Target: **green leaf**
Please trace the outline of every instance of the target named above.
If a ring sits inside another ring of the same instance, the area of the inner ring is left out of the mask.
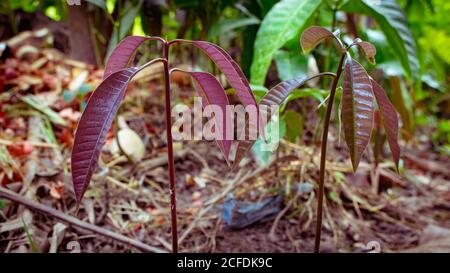
[[[65,120],[57,113],[54,111],[48,106],[39,98],[35,96],[30,94],[30,95],[20,97],[20,100],[27,104],[31,107],[46,115],[50,120],[52,122],[59,125],[66,126],[67,124]]]
[[[59,21],[61,20],[61,16],[56,7],[52,6],[50,6],[46,8],[44,12],[45,15],[55,21]]]
[[[24,219],[22,217],[23,228],[24,226],[24,231],[25,231],[28,242],[30,244],[31,252],[34,253],[39,253],[41,252],[39,248],[35,242],[30,232],[29,231],[28,226]]]
[[[295,142],[296,140],[301,134],[303,127],[303,122],[304,124],[303,118],[300,114],[295,111],[291,110],[286,110],[283,116],[283,120],[285,121],[286,125],[286,135],[291,142]]]
[[[343,124],[345,139],[349,150],[354,172],[357,169],[361,156],[369,142],[373,126],[374,106],[374,97],[372,89],[372,84],[368,75],[364,68],[356,61],[349,57],[345,66],[344,77],[342,101],[341,118]]]
[[[253,17],[248,17],[250,18],[245,18],[227,19],[216,22],[211,28],[208,34],[209,38],[220,36],[224,34],[239,28],[251,25],[256,25],[260,23],[260,19]]]
[[[266,17],[265,16],[271,9],[279,0],[265,0],[261,1],[256,1],[260,7],[261,11],[260,12],[262,17]]]
[[[268,124],[267,124],[265,129],[266,141],[264,141],[260,136],[256,141],[252,148],[252,152],[255,156],[256,162],[261,166],[267,167],[270,162],[271,155],[273,155],[274,149],[267,149],[268,146],[263,146],[267,143],[272,148],[278,147],[279,141],[285,136],[287,131],[287,127],[284,119],[280,119],[278,115],[274,115]],[[278,134],[272,131],[275,129],[278,129]]]
[[[278,72],[280,79],[284,81],[290,79],[302,77],[307,75],[307,71],[308,61],[305,55],[298,54],[297,52],[286,51],[282,50],[278,50],[274,56]]]
[[[6,204],[4,200],[2,199],[0,199],[0,210],[5,208]]]
[[[384,75],[385,75],[388,77],[399,77],[403,75],[404,75],[404,71],[402,68],[402,67],[398,61],[386,61],[386,62],[379,64],[377,67],[383,71]]]
[[[40,2],[41,1],[33,0],[9,0],[10,5],[9,3],[11,9],[13,10],[22,9],[26,12],[30,13],[34,12],[39,8]],[[2,2],[8,2],[4,0],[3,0]]]
[[[267,92],[269,91],[266,87],[257,85],[250,84],[250,88],[251,88],[253,94],[254,94],[256,102],[259,103]]]
[[[258,85],[263,85],[265,80],[266,75],[274,54],[288,41],[296,36],[309,20],[321,3],[321,0],[283,0],[278,3],[272,8],[264,19],[258,31],[254,47],[254,57],[251,69],[251,82]]]
[[[97,6],[107,12],[108,12],[106,2],[103,0],[85,0],[88,2],[92,4]]]
[[[391,47],[398,57],[408,77],[412,78],[413,75],[418,76],[419,64],[416,51],[416,44],[412,34],[409,28],[407,19],[402,9],[395,0],[382,0],[378,1],[366,0],[350,0],[342,8],[343,11],[354,13],[363,13],[375,19],[378,23],[386,36],[387,40]]]
[[[403,136],[409,139],[414,134],[415,126],[414,113],[411,98],[407,91],[403,85],[399,77],[393,76],[389,78],[391,90],[391,97],[392,103],[400,115],[402,122],[402,128]]]
[[[310,97],[320,101],[321,104],[325,99],[329,92],[327,90],[310,88],[306,88],[304,89],[299,89],[295,90],[290,94],[286,100],[286,103],[293,100],[301,98]]]
[[[140,0],[137,4],[133,5],[128,2],[125,6],[124,12],[121,16],[120,21],[119,28],[114,28],[113,32],[110,39],[108,46],[108,51],[107,58],[111,54],[114,49],[121,40],[126,37],[132,28],[136,17],[142,5],[143,1],[144,0]]]

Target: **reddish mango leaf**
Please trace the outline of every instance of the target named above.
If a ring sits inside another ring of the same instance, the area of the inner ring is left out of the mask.
[[[265,105],[263,106],[280,105],[285,100],[292,91],[305,83],[307,81],[304,79],[291,79],[282,82],[278,84],[267,92],[261,100],[258,106]],[[246,139],[239,140],[237,147],[236,154],[233,163],[232,168],[234,169],[239,163],[247,153],[250,148],[252,147],[256,140],[250,140],[246,138]],[[262,112],[268,109],[265,107],[259,107],[259,114],[262,116],[266,116],[270,121],[270,117],[266,114]],[[245,128],[246,127],[255,125],[251,124],[246,124]],[[272,115],[275,113],[269,113]],[[259,130],[262,132],[263,130]]]
[[[256,105],[256,101],[254,96],[251,90],[249,83],[244,74],[239,66],[224,49],[212,43],[207,42],[203,41],[198,41],[178,40],[176,41],[190,43],[199,48],[203,50],[208,56],[218,67],[227,78],[231,86],[235,89],[236,93],[244,106],[252,105]]]
[[[372,128],[373,128],[374,105],[373,104],[374,100],[371,81],[365,69],[356,61],[349,57],[345,66],[344,77],[342,101],[342,107],[341,112],[345,138],[349,150],[354,171],[356,171],[359,164],[360,158],[370,140]]]
[[[381,130],[381,116],[380,111],[376,109],[375,111],[374,109],[374,126],[376,130]]]
[[[314,49],[321,41],[327,38],[331,37],[336,38],[333,33],[327,29],[323,27],[316,26],[312,26],[304,31],[301,36],[300,41],[301,46],[305,54],[306,53],[307,53]]]
[[[106,64],[105,69],[104,75],[103,79],[105,79],[110,75],[115,72],[121,69],[128,67],[133,61],[135,57],[138,47],[144,42],[148,40],[158,40],[154,37],[134,36],[128,36],[121,41],[115,48],[112,52]]]
[[[222,136],[222,140],[216,140],[220,149],[224,155],[227,162],[229,164],[228,159],[232,140],[226,138],[227,130],[227,114],[226,108],[229,103],[228,98],[224,89],[215,76],[209,73],[205,72],[188,72],[182,71],[189,74],[193,77],[194,83],[195,88],[198,94],[202,99],[203,106],[204,108],[209,105],[216,105],[220,107],[223,114],[222,120],[216,120],[215,124],[222,124],[223,126],[222,131],[218,133]],[[221,129],[216,127],[215,129],[217,130]]]
[[[201,41],[194,41],[178,40],[180,41],[190,43],[204,51],[208,56],[219,68],[227,78],[230,84],[235,90],[237,95],[244,106],[252,105],[257,106],[256,101],[248,81],[245,76],[240,67],[224,49],[212,43]],[[247,144],[247,140],[240,140],[238,143],[238,147],[236,156],[233,164],[233,168],[243,157],[252,144],[253,146],[254,140]],[[253,124],[246,124],[246,128],[256,128],[257,126]],[[240,148],[241,145],[246,146]],[[253,119],[249,120],[253,122]]]
[[[399,160],[400,156],[400,149],[399,145],[397,141],[398,137],[398,132],[399,128],[398,123],[398,117],[394,107],[388,98],[384,90],[378,83],[371,79],[372,88],[380,110],[382,123],[385,130],[390,149],[397,169],[398,169]]]
[[[260,117],[269,107],[274,105],[279,106],[282,104],[291,93],[294,90],[298,88],[308,81],[314,78],[326,75],[331,76],[336,76],[332,73],[322,73],[309,78],[296,79],[292,79],[284,81],[278,84],[267,92],[262,99],[259,104],[260,106],[263,105],[268,107],[260,107],[259,111]],[[256,140],[240,140],[238,143],[235,159],[234,159],[232,168],[235,168],[253,145]],[[270,113],[270,117],[267,115],[263,115],[269,119],[275,113]],[[262,124],[266,124],[264,120]],[[265,130],[261,130],[262,132]]]
[[[99,156],[107,134],[129,83],[133,76],[145,67],[145,66],[122,69],[114,72],[108,77],[98,86],[89,99],[78,124],[74,140],[74,147],[72,152],[71,161],[72,177],[75,195],[78,204],[79,204],[89,184],[92,175],[97,166]]]
[[[375,61],[376,49],[374,45],[368,42],[362,41],[360,40],[355,42],[355,44],[359,46],[361,48],[365,55],[367,59],[370,63],[375,64]]]

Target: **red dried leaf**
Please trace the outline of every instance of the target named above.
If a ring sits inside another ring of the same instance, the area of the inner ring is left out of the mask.
[[[13,156],[17,157],[31,154],[34,148],[29,142],[25,141],[19,141],[7,146],[8,152]]]
[[[56,132],[56,136],[58,139],[58,140],[67,145],[67,147],[71,148],[73,147],[74,139],[72,132],[69,129],[65,128],[61,128],[63,129],[59,132]]]
[[[64,197],[64,183],[60,181],[59,181],[55,183],[50,183],[49,188],[50,186],[50,194],[53,198],[58,199],[60,199]]]
[[[0,93],[4,92],[5,88],[5,81],[6,81],[4,76],[0,76]]]
[[[5,74],[4,74],[7,80],[17,79],[15,78],[19,77],[19,72],[16,70],[12,68],[6,68],[5,70]]]

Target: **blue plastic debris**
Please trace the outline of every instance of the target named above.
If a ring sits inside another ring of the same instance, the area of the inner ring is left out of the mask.
[[[296,188],[298,192],[302,195],[303,194],[307,194],[313,191],[314,187],[311,183],[307,182],[303,182],[305,183],[297,183],[297,187]]]
[[[272,219],[278,214],[281,209],[283,200],[283,196],[279,195],[267,198],[259,202],[255,202],[241,201],[235,200],[232,194],[228,194],[222,208],[222,217],[225,223],[227,228],[232,229],[242,229],[258,222],[264,222],[268,220]]]

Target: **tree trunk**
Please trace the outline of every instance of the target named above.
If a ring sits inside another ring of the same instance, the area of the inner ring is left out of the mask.
[[[68,5],[68,18],[69,36],[70,54],[71,58],[85,62],[91,64],[97,65],[95,53],[94,45],[91,39],[91,36],[89,24],[89,17],[87,8],[87,4],[85,1],[81,1],[81,5]]]
[[[144,21],[144,31],[145,29],[147,35],[156,36],[161,36],[162,32],[162,10],[161,8],[163,4],[163,1],[159,0],[144,0],[143,7],[143,11],[142,11],[145,18]]]

